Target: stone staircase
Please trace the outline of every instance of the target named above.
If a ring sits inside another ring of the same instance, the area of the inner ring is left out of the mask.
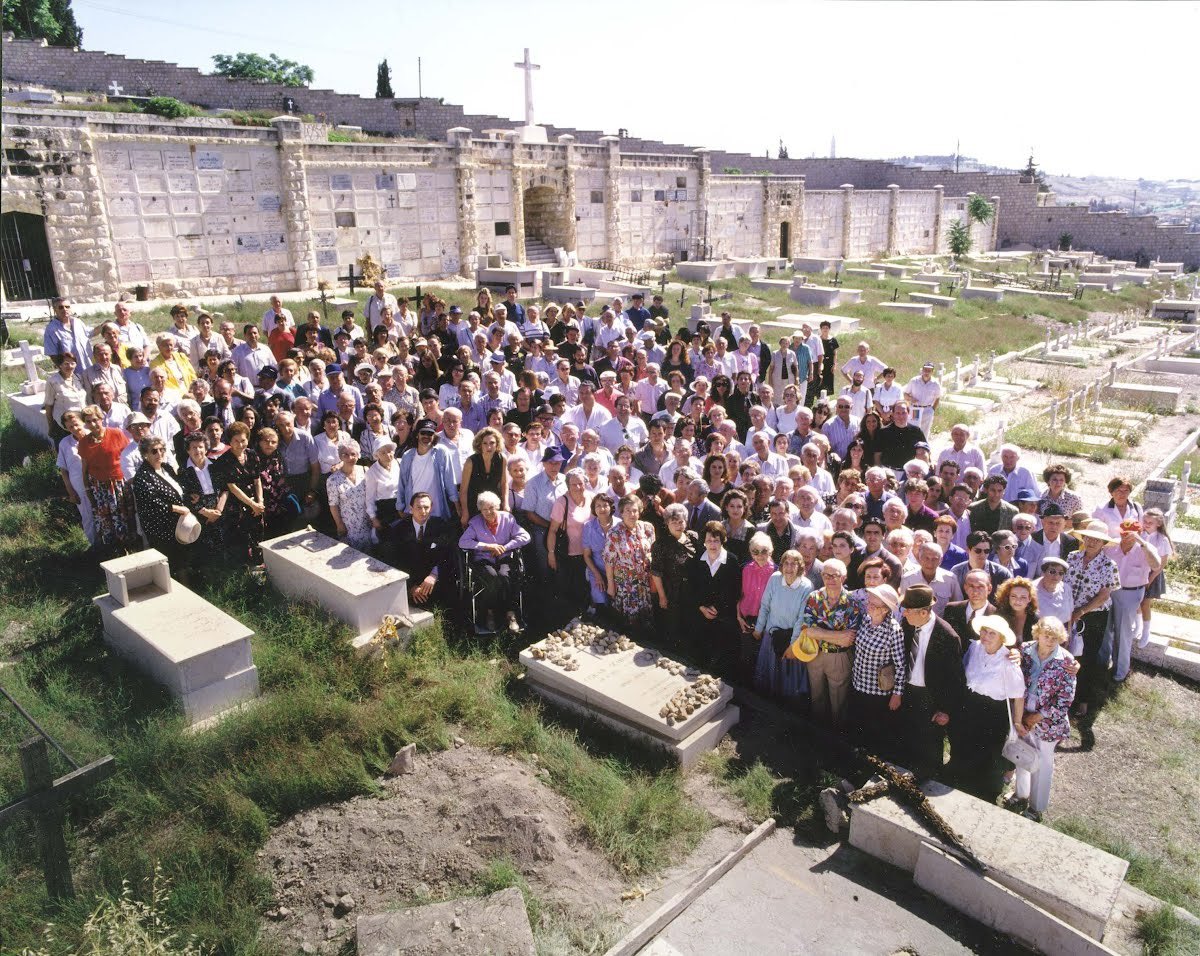
[[[541,241],[533,237],[527,236],[525,242],[525,265],[553,267],[557,265],[557,259],[552,249],[547,246]]]

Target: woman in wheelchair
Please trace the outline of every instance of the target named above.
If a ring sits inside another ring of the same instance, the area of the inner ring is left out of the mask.
[[[519,576],[513,569],[513,555],[530,542],[530,534],[517,523],[512,514],[500,510],[500,499],[491,491],[483,491],[477,498],[478,514],[471,518],[459,540],[459,547],[467,552],[469,566],[478,583],[477,613],[484,614],[487,630],[494,631],[498,620],[503,616],[511,633],[518,633],[521,627],[516,612],[520,583]]]

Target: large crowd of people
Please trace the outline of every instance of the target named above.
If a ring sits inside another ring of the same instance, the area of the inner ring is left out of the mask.
[[[408,572],[411,602],[470,607],[480,633],[551,627],[581,613],[680,654],[741,686],[755,688],[877,753],[995,800],[1016,766],[1014,805],[1037,818],[1049,800],[1054,748],[1129,671],[1131,647],[1149,640],[1150,601],[1163,593],[1171,546],[1162,513],[1136,505],[1129,480],[1114,476],[1105,505],[1085,512],[1064,464],[1032,473],[1019,448],[1005,445],[992,465],[960,424],[935,454],[928,440],[942,395],[930,361],[908,379],[873,355],[866,341],[846,347],[823,321],[767,344],[754,324],[743,330],[726,311],[716,324],[674,328],[662,299],[535,305],[482,288],[468,312],[430,295],[412,303],[377,284],[360,313],[347,309],[334,329],[314,310],[300,323],[276,296],[260,320],[237,328],[219,315],[173,307],[171,329],[149,336],[121,301],[108,321],[91,330],[59,299],[43,343],[54,364],[43,403],[63,483],[98,558],[152,545],[183,575],[258,564],[261,541],[311,524]]]

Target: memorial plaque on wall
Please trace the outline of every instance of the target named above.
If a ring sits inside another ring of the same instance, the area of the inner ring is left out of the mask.
[[[197,150],[195,156],[195,168],[198,170],[220,170],[224,168],[224,159],[221,152],[214,150]]]
[[[130,151],[131,168],[136,171],[147,171],[160,170],[164,167],[160,150],[140,149],[135,148]]]
[[[127,150],[116,147],[103,147],[98,150],[98,163],[101,168],[107,170],[130,170],[130,157]]]
[[[126,173],[116,173],[114,174],[106,174],[105,179],[106,192],[110,193],[125,194],[137,193],[138,189],[136,176]]]
[[[316,252],[316,259],[318,267],[337,267],[337,254],[335,249],[318,249]]]
[[[162,151],[164,166],[168,171],[189,171],[193,169],[193,163],[190,150],[170,149]]]
[[[410,191],[415,189],[417,185],[417,175],[410,173],[401,173],[396,175],[397,189],[403,191]]]
[[[350,174],[342,173],[336,173],[330,175],[330,189],[335,192],[340,191],[350,191],[352,188],[352,178]]]
[[[167,175],[168,188],[171,193],[193,193],[197,191],[197,178],[195,174],[190,172],[174,172]]]
[[[238,234],[236,241],[238,254],[259,254],[262,250],[262,245],[260,236],[254,233]]]

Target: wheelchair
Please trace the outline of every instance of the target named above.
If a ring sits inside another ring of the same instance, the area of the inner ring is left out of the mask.
[[[459,609],[465,623],[473,628],[477,636],[492,636],[504,626],[501,621],[497,621],[497,629],[489,629],[486,625],[486,620],[482,620],[478,604],[484,589],[479,580],[479,576],[472,564],[473,550],[458,549],[457,573]],[[525,547],[509,553],[510,579],[517,594],[512,608],[522,632],[527,628],[525,609],[526,560],[524,553]]]

